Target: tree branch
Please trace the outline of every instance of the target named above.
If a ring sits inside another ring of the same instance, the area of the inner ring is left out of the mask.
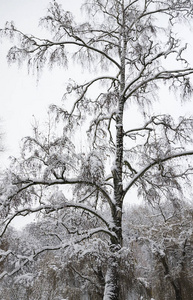
[[[78,88],[86,86],[83,91],[81,95],[76,101],[73,106],[69,115],[70,116],[72,115],[76,107],[77,103],[81,101],[86,93],[88,89],[91,85],[97,81],[104,80],[104,79],[113,80],[113,82],[118,81],[119,85],[120,83],[119,78],[110,76],[106,75],[108,76],[102,76],[94,79],[89,82],[86,83],[82,85],[77,87]]]
[[[11,29],[7,28],[5,30],[6,32],[10,32],[10,35],[14,32],[18,34],[24,38],[26,40],[28,40],[28,45],[32,44],[31,45],[33,48],[26,50],[27,49],[18,48],[16,49],[20,52],[25,51],[25,53],[31,54],[32,53],[36,53],[38,50],[43,51],[47,51],[47,49],[51,47],[56,46],[74,45],[82,48],[86,48],[93,51],[94,52],[98,53],[106,58],[120,69],[122,69],[121,68],[120,64],[106,53],[103,51],[94,47],[83,41],[80,37],[71,35],[70,37],[75,40],[69,41],[58,41],[60,42],[55,41],[51,41],[47,39],[45,39],[37,38],[31,35],[31,36],[24,34],[20,31],[14,27],[13,28],[13,25]]]
[[[133,178],[124,190],[123,193],[123,198],[122,198],[123,200],[125,196],[129,190],[136,182],[139,179],[151,168],[156,165],[158,165],[172,159],[178,158],[180,157],[193,155],[193,150],[191,151],[189,151],[180,153],[172,154],[164,158],[160,158],[156,160],[155,160],[151,163],[145,167],[134,176]]]
[[[34,213],[44,210],[45,211],[48,213],[61,210],[67,208],[74,208],[81,209],[90,213],[96,217],[100,220],[106,225],[109,230],[101,229],[105,232],[111,235],[114,234],[109,231],[112,229],[113,224],[112,220],[109,221],[105,220],[105,218],[94,209],[90,207],[87,205],[85,205],[77,203],[78,204],[68,201],[70,202],[66,202],[61,205],[59,205],[53,206],[48,204],[46,205],[42,205],[35,208],[33,208],[27,207],[15,212],[12,216],[10,216],[4,221],[5,225],[4,228],[1,233],[0,236],[1,237],[3,236],[6,230],[9,225],[13,220],[14,219],[19,216],[26,216],[27,214]]]
[[[46,246],[40,249],[35,253],[27,257],[28,256],[20,256],[19,263],[18,261],[17,267],[15,267],[13,271],[9,272],[5,271],[4,272],[0,274],[0,279],[1,279],[6,276],[11,276],[17,273],[18,272],[26,265],[30,262],[34,260],[35,260],[36,257],[46,251],[54,251],[62,249],[66,249],[66,248],[71,246],[73,244],[69,243],[67,243],[65,244],[61,243],[55,246]],[[100,233],[104,233],[109,235],[110,237],[117,238],[116,234],[114,233],[99,227],[100,228],[96,228],[92,229],[89,231],[79,239],[74,242],[74,244],[78,244],[90,238],[94,235]]]

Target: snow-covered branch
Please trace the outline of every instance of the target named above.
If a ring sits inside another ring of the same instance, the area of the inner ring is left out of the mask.
[[[110,220],[105,219],[102,215],[93,208],[83,204],[66,201],[67,202],[60,204],[62,205],[48,205],[50,204],[45,205],[41,205],[37,207],[33,208],[32,207],[28,207],[18,210],[11,215],[6,218],[3,223],[4,223],[0,236],[1,237],[3,236],[6,230],[9,225],[13,220],[14,219],[19,216],[26,216],[27,214],[36,213],[40,211],[45,211],[46,213],[50,213],[56,211],[57,211],[68,208],[74,208],[83,210],[90,213],[91,214],[96,217],[104,223],[109,230],[111,230],[113,225],[113,221],[109,219]],[[110,233],[110,231],[106,231],[106,233]]]
[[[56,245],[48,245],[33,251],[31,255],[27,256],[28,255],[15,255],[17,260],[15,266],[12,271],[5,271],[0,274],[0,279],[4,278],[6,276],[11,276],[22,270],[23,267],[29,263],[34,261],[37,257],[43,253],[48,251],[52,251],[63,250],[71,246],[72,246],[72,242],[66,243],[67,242],[63,242]],[[107,234],[107,235],[116,239],[118,237],[114,233],[108,230],[101,227],[91,229],[87,231],[82,233],[80,238],[74,240],[73,244],[79,244],[89,239],[94,235],[102,233]],[[8,254],[10,253],[6,252],[2,254]]]
[[[71,40],[61,41],[52,41],[47,39],[43,39],[35,37],[32,35],[27,36],[29,35],[24,34],[19,30],[14,27],[12,23],[9,29],[8,25],[3,31],[1,28],[1,33],[3,34],[9,35],[11,36],[15,34],[18,35],[27,47],[28,48],[22,47],[24,48],[15,47],[11,48],[9,52],[9,60],[11,61],[15,61],[16,57],[22,53],[23,54],[27,57],[28,55],[35,54],[39,57],[40,57],[46,53],[51,48],[57,47],[62,50],[65,46],[72,45],[79,47],[81,49],[85,49],[85,48],[92,51],[93,53],[97,53],[106,58],[107,60],[120,69],[121,67],[119,63],[112,57],[107,54],[106,52],[95,47],[86,42],[84,42],[81,38],[76,35],[71,35]]]
[[[86,180],[78,178],[73,178],[69,179],[65,178],[51,180],[37,179],[20,179],[19,182],[15,182],[15,185],[21,185],[22,183],[22,187],[19,187],[16,193],[19,193],[24,190],[29,188],[30,187],[38,185],[46,186],[63,185],[73,185],[78,184],[88,186],[92,186],[98,189],[101,193],[106,199],[111,208],[112,208],[112,200],[109,194],[108,193],[102,186],[105,185],[105,182],[100,184],[93,181]],[[15,195],[15,194],[9,197],[13,198]]]
[[[83,98],[88,90],[90,86],[92,86],[95,82],[103,80],[112,80],[114,82],[118,82],[120,85],[120,82],[118,78],[116,77],[114,77],[106,75],[107,76],[104,76],[98,77],[84,84],[79,86],[79,84],[76,88],[76,89],[83,88],[83,90],[80,96],[75,102],[72,108],[70,113],[69,114],[70,117],[73,113],[77,105]]]
[[[169,155],[164,158],[160,158],[156,160],[152,161],[152,163],[151,163],[146,166],[134,176],[130,182],[126,187],[124,190],[123,194],[123,198],[124,198],[126,194],[129,190],[137,181],[139,179],[151,168],[156,165],[158,165],[167,161],[177,158],[186,156],[190,156],[193,155],[193,151],[186,151],[188,152],[183,152]]]
[[[61,249],[67,248],[70,244],[68,244],[64,246],[63,244],[58,244],[60,245],[52,246],[46,246],[38,250],[34,253],[29,256],[23,256],[21,255],[19,256],[14,268],[13,269],[11,272],[7,271],[2,272],[0,275],[0,279],[1,279],[7,276],[11,276],[15,274],[21,270],[22,270],[23,267],[34,260],[36,257],[46,251],[55,251]]]
[[[154,75],[149,77],[147,75],[147,79],[141,80],[142,79],[141,76],[139,76],[129,84],[126,87],[123,93],[124,96],[125,94],[125,101],[131,97],[134,93],[144,86],[145,86],[149,83],[158,80],[168,80],[178,78],[183,78],[189,75],[193,74],[193,68],[189,68],[187,69],[169,70],[159,72]],[[137,83],[128,93],[128,91],[133,84],[138,81],[139,79],[139,83]]]

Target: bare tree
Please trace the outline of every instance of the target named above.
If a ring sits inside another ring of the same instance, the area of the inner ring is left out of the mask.
[[[7,175],[1,205],[5,217],[2,224],[2,236],[14,217],[40,211],[60,219],[68,232],[75,237],[74,244],[81,244],[95,236],[99,236],[108,246],[108,260],[106,269],[104,294],[103,299],[120,300],[119,261],[123,245],[124,245],[122,227],[123,203],[129,201],[129,192],[133,187],[137,188],[140,195],[153,204],[167,199],[177,206],[183,195],[182,181],[188,182],[193,169],[187,158],[193,154],[189,147],[192,142],[193,119],[182,117],[177,124],[170,115],[148,115],[147,110],[152,102],[159,97],[159,87],[162,82],[167,84],[181,95],[182,100],[190,95],[192,91],[190,79],[193,69],[183,55],[187,46],[180,43],[173,31],[176,22],[190,20],[192,16],[192,4],[190,0],[185,1],[121,0],[91,0],[82,5],[91,20],[80,25],[75,22],[70,12],[65,12],[57,2],[53,1],[49,6],[47,16],[41,19],[41,23],[49,29],[53,39],[44,39],[25,34],[17,29],[13,23],[8,23],[1,33],[11,37],[18,37],[19,46],[13,46],[8,53],[8,61],[22,63],[26,61],[29,67],[38,73],[47,65],[59,64],[66,67],[69,59],[73,58],[83,66],[100,75],[83,83],[70,82],[64,97],[71,100],[71,108],[52,106],[52,110],[63,127],[63,132],[59,138],[49,125],[47,134],[40,133],[38,128],[34,126],[34,136],[25,139],[21,160],[13,163],[12,173]],[[86,153],[77,153],[76,146],[78,127],[85,121],[87,128],[89,145]],[[59,244],[37,250],[30,258],[24,257],[12,272],[16,272],[31,259],[48,250],[67,249],[70,245],[59,240]],[[130,128],[128,123],[131,102],[137,104],[142,112],[139,128]],[[90,228],[80,231],[78,222],[73,218],[73,210],[80,210],[89,220]],[[13,210],[15,204],[23,204],[25,208]],[[170,68],[170,57],[175,61],[175,68]],[[38,207],[32,205],[34,197],[39,203]],[[65,193],[65,188],[72,187],[73,192]],[[91,88],[96,85],[97,91]],[[9,275],[5,271],[2,276]]]

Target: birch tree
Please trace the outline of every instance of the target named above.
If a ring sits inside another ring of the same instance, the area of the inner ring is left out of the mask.
[[[83,245],[97,238],[103,241],[107,257],[105,272],[104,300],[120,300],[119,262],[124,245],[123,218],[124,204],[131,203],[130,191],[135,187],[139,196],[154,205],[166,200],[176,206],[184,196],[183,183],[189,184],[192,171],[191,156],[193,152],[191,148],[193,123],[192,117],[181,117],[178,122],[166,114],[155,115],[151,112],[151,104],[160,98],[159,87],[164,83],[169,88],[173,89],[183,100],[192,95],[191,76],[193,70],[185,57],[187,44],[182,44],[175,34],[175,23],[180,22],[190,22],[192,17],[192,4],[190,0],[169,1],[137,0],[92,0],[84,3],[83,8],[89,17],[88,21],[80,24],[76,23],[71,13],[64,11],[61,5],[54,1],[49,5],[47,15],[39,22],[50,31],[50,37],[45,39],[24,33],[15,27],[14,23],[7,23],[1,34],[16,39],[16,43],[9,51],[7,56],[9,62],[27,63],[28,67],[39,75],[46,66],[52,67],[56,64],[67,67],[71,58],[82,65],[83,69],[90,70],[89,80],[77,83],[71,80],[67,86],[62,108],[52,104],[51,111],[56,117],[61,134],[57,136],[55,127],[47,126],[47,132],[41,132],[37,126],[34,127],[34,136],[25,138],[20,160],[14,160],[2,186],[1,206],[3,218],[1,237],[15,216],[38,212],[42,212],[61,223],[67,232],[74,237],[73,245]],[[28,257],[23,257],[11,273],[19,271],[28,261],[34,259],[43,252],[70,248],[72,243],[59,238],[57,244],[38,249]],[[82,154],[77,148],[79,129],[83,125],[88,138],[87,149]],[[141,109],[141,116],[137,126],[132,127],[130,111],[133,103]],[[84,217],[87,227],[75,219],[74,210]],[[6,270],[1,276],[10,275]],[[34,206],[34,199],[40,204]]]

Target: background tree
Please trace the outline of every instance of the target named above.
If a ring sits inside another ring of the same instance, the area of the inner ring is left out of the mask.
[[[172,300],[191,298],[193,285],[192,272],[193,267],[192,260],[192,212],[191,205],[184,203],[175,215],[172,206],[167,203],[162,203],[162,214],[159,207],[152,208],[148,205],[134,207],[124,211],[124,243],[119,268],[119,272],[121,280],[121,298],[126,299],[137,299],[142,298],[147,300],[154,299],[163,300],[167,297]],[[3,299],[17,299],[21,297],[25,299],[69,299],[101,299],[104,288],[104,280],[103,276],[107,259],[104,254],[109,252],[104,248],[105,244],[96,239],[92,239],[84,247],[80,245],[75,250],[72,243],[69,251],[61,250],[43,252],[40,256],[26,264],[23,269],[0,281],[0,289]],[[1,254],[7,254],[1,257],[1,266],[2,270],[14,271],[19,259],[26,257],[31,252],[47,246],[55,245],[63,233],[63,239],[69,240],[70,236],[67,232],[65,235],[62,226],[54,226],[49,217],[28,225],[19,232],[9,227],[1,242]],[[162,216],[163,211],[167,216],[167,220]]]
[[[172,205],[168,205],[168,201],[161,204],[162,210],[157,206],[153,208],[148,206],[134,208],[129,211],[125,223],[127,225],[125,229],[126,239],[128,246],[133,249],[134,255],[133,259],[138,262],[135,265],[135,278],[137,278],[139,283],[146,289],[149,296],[159,300],[164,299],[167,297],[171,299],[187,299],[191,298],[192,290],[192,265],[191,253],[192,251],[192,207],[188,203],[184,203],[176,212]],[[163,285],[165,288],[163,291]]]
[[[193,153],[190,149],[193,124],[192,118],[181,117],[177,123],[167,114],[158,115],[150,114],[150,107],[154,100],[159,98],[159,87],[162,82],[179,92],[183,101],[192,91],[190,79],[193,69],[183,55],[186,49],[175,36],[175,23],[179,21],[189,21],[192,17],[192,5],[190,0],[184,1],[120,0],[98,0],[86,2],[83,6],[91,20],[81,24],[76,24],[70,12],[65,12],[57,2],[53,1],[49,6],[47,16],[41,19],[41,24],[50,30],[52,37],[43,39],[23,33],[17,29],[13,23],[7,23],[5,29],[1,30],[2,35],[18,38],[19,46],[13,46],[8,53],[8,61],[22,63],[27,60],[28,66],[38,73],[47,65],[52,67],[55,63],[66,67],[69,59],[73,58],[98,76],[83,83],[69,82],[64,99],[64,107],[51,106],[51,112],[56,115],[57,124],[51,126],[49,121],[46,132],[41,132],[37,126],[34,127],[34,135],[24,140],[21,158],[13,161],[12,167],[7,174],[2,189],[1,207],[4,218],[2,225],[2,236],[15,216],[38,212],[49,215],[51,220],[61,224],[69,234],[74,237],[73,242],[75,249],[78,244],[85,246],[86,240],[97,238],[98,243],[104,242],[106,251],[105,285],[103,299],[121,299],[119,264],[124,247],[123,216],[123,204],[129,202],[129,192],[135,186],[140,196],[161,209],[161,202],[167,200],[177,207],[184,196],[182,183],[188,181],[193,169],[188,159]],[[67,249],[72,244],[60,237],[57,244],[37,249],[33,254],[20,260],[17,271],[29,261],[48,250]],[[77,149],[78,129],[83,123],[88,135],[88,146],[84,154]],[[138,105],[142,113],[138,125],[133,128],[129,121],[129,115],[132,104]],[[175,67],[171,67],[170,60],[174,61]],[[79,218],[73,211],[79,211]]]

